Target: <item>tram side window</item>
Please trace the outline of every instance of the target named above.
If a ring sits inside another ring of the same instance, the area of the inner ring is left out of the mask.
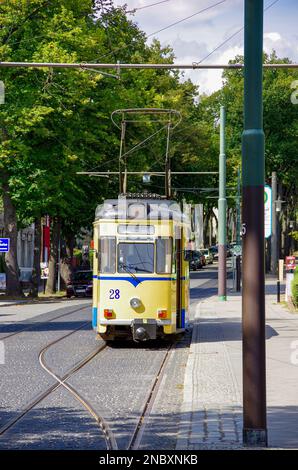
[[[169,275],[172,271],[172,238],[158,238],[156,241],[156,272],[159,273],[169,273]]]
[[[99,273],[116,273],[116,237],[100,237],[99,240]]]
[[[172,256],[172,274],[175,274],[176,272],[176,247],[177,243],[176,242],[176,238],[174,237],[172,245],[173,245]]]

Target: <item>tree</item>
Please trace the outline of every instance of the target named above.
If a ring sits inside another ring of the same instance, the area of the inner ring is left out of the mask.
[[[292,69],[265,69],[263,81],[264,116],[265,148],[265,174],[266,180],[270,185],[270,178],[272,171],[276,171],[282,192],[281,198],[287,201],[284,213],[284,220],[294,220],[295,208],[297,204],[297,190],[298,172],[297,163],[298,107],[291,104],[291,84],[298,76],[297,71]],[[241,139],[243,128],[243,70],[226,70],[223,74],[224,83],[222,89],[203,99],[199,105],[204,121],[216,123],[221,103],[226,106],[227,114],[226,123],[227,163],[227,186],[235,186],[237,170],[241,163]],[[270,56],[264,54],[264,63],[291,63],[288,58],[278,58],[274,50]],[[243,56],[238,56],[231,63],[243,63]],[[289,223],[285,222],[287,229],[285,234],[288,240]]]
[[[117,194],[118,183],[114,180],[101,180],[99,185],[94,180],[77,176],[76,171],[93,168],[108,169],[118,168],[118,130],[111,127],[110,114],[114,109],[123,107],[168,106],[187,110],[191,108],[196,92],[195,87],[189,82],[179,83],[179,74],[161,70],[123,71],[120,82],[91,71],[81,70],[24,69],[5,69],[3,75],[7,91],[5,107],[0,110],[2,137],[0,148],[0,158],[5,215],[11,213],[9,225],[13,230],[12,236],[16,240],[17,224],[22,225],[48,214],[53,222],[50,268],[49,292],[55,290],[54,274],[57,258],[57,235],[60,231],[69,244],[82,227],[90,226],[93,219],[95,207],[104,197]],[[0,49],[2,60],[73,62],[93,61],[114,53],[122,60],[128,59],[149,62],[166,62],[174,59],[171,49],[161,47],[157,40],[148,48],[144,33],[127,17],[123,8],[115,8],[108,2],[73,0],[53,1],[31,0],[27,2],[14,1],[1,6],[0,14],[3,27],[0,32]],[[164,142],[160,139],[150,151],[143,149],[131,163],[133,167],[149,168],[156,163],[156,155],[162,162]],[[16,246],[11,251],[12,262],[8,263],[8,288],[15,293],[20,293],[16,255]],[[134,128],[130,144],[143,137],[144,132]],[[38,279],[38,267],[36,263],[35,270]],[[136,180],[132,187],[140,186]],[[38,251],[34,262],[38,263]]]

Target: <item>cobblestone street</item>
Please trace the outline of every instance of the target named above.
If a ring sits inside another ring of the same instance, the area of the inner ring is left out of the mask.
[[[191,275],[191,323],[184,337],[179,339],[171,353],[142,436],[140,449],[196,450],[201,449],[242,449],[241,297],[232,290],[231,282],[227,302],[219,302],[216,293],[217,267],[209,267]],[[96,342],[90,326],[90,301],[75,301],[36,305],[24,304],[8,306],[0,311],[1,317],[0,337],[5,345],[6,364],[2,366],[1,397],[2,408],[0,417],[2,426],[17,415],[29,401],[54,382],[41,369],[38,363],[38,351],[43,345],[79,329],[47,352],[46,359],[51,368],[62,376],[94,348]],[[162,360],[165,349],[159,344],[144,347],[122,344],[107,349],[69,380],[72,386],[107,420],[120,448],[125,449]],[[273,281],[268,278],[266,302],[267,385],[269,446],[275,448],[296,448],[298,440],[297,422],[298,410],[296,387],[298,380],[298,366],[291,362],[292,342],[297,339],[298,321],[297,315],[288,311],[282,304],[276,304]],[[0,438],[0,448],[36,449],[49,448],[104,449],[105,445],[89,415],[65,389],[54,393]],[[73,350],[74,339],[77,347]]]

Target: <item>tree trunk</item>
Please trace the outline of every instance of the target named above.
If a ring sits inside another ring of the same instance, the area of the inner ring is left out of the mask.
[[[57,266],[58,260],[58,249],[60,234],[61,223],[59,218],[53,218],[51,222],[51,229],[52,227],[51,234],[50,252],[49,261],[49,276],[47,280],[46,289],[46,295],[53,295],[56,291]]]
[[[212,210],[212,216],[215,220],[216,224],[216,233],[217,233],[215,241],[216,242],[218,243],[218,219],[214,212],[213,208]]]
[[[8,182],[8,175],[2,171],[2,187],[3,195],[4,217],[4,226],[5,236],[10,239],[10,247],[9,252],[5,254],[6,292],[8,296],[23,296],[21,284],[19,278],[19,270],[17,258],[17,220],[16,211],[10,195],[10,190]]]
[[[209,220],[208,213],[206,212],[203,218],[203,242],[204,246],[208,246],[208,241],[207,236]]]
[[[71,278],[73,271],[72,262],[74,243],[74,236],[72,235],[68,235],[70,236],[67,236],[65,241],[66,241],[65,245],[63,247],[61,255],[61,276],[63,281],[66,286],[71,279]]]
[[[40,254],[41,244],[41,221],[40,216],[34,220],[34,225],[35,229],[34,234],[34,256],[33,260],[32,283],[32,287],[30,291],[30,296],[34,297],[38,297],[40,282],[41,271],[40,266],[40,258],[41,252]]]

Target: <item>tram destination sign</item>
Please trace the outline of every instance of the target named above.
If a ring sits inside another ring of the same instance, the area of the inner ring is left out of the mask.
[[[10,239],[8,238],[0,238],[0,253],[4,253],[9,252],[10,244]]]

